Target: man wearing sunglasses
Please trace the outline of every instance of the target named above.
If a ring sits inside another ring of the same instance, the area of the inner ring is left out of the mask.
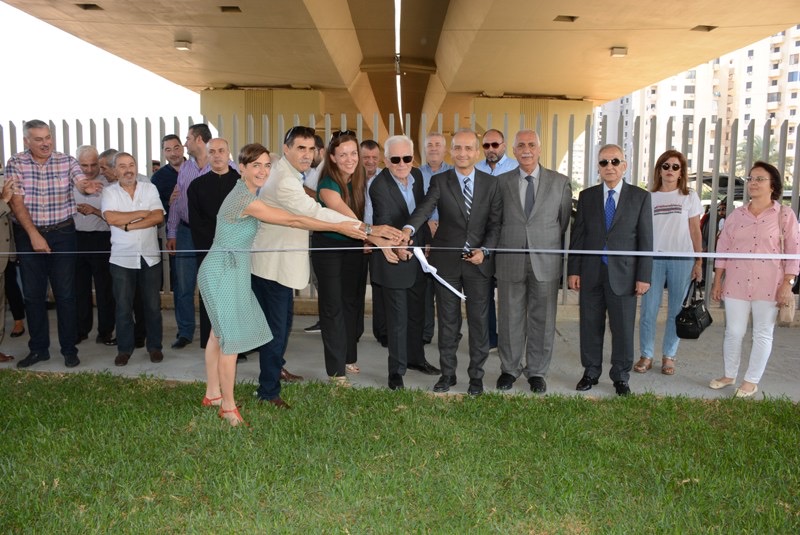
[[[637,299],[649,290],[652,270],[652,256],[584,254],[570,254],[568,265],[568,281],[570,289],[579,290],[580,320],[580,354],[584,373],[575,389],[579,391],[587,391],[597,384],[602,371],[603,346],[607,314],[612,336],[611,367],[609,375],[619,396],[631,394],[628,382],[634,359],[634,336]],[[624,181],[623,176],[627,168],[622,149],[616,145],[605,145],[599,151],[598,168],[602,183],[584,190],[580,193],[570,247],[574,251],[589,250],[594,251],[651,252],[653,248],[653,236],[651,198],[647,191]]]
[[[467,296],[466,307],[469,330],[469,395],[476,396],[483,393],[483,366],[489,354],[488,319],[490,282],[494,272],[494,260],[490,250],[496,248],[500,231],[502,204],[496,179],[474,168],[479,152],[478,135],[470,130],[461,130],[454,135],[451,144],[451,153],[454,169],[433,176],[429,189],[422,203],[417,206],[403,230],[410,237],[415,236],[437,208],[439,213],[439,226],[431,244],[430,262],[447,282]],[[434,392],[446,392],[456,384],[457,352],[461,334],[461,299],[445,287],[437,283],[436,294],[441,377],[434,387]]]
[[[509,390],[520,375],[524,374],[533,393],[546,393],[546,376],[552,357],[559,286],[563,255],[559,253],[535,252],[510,253],[498,252],[496,259],[497,270],[499,311],[499,354],[502,372],[497,381],[497,390]],[[538,134],[531,130],[521,130],[516,134],[512,150],[521,167],[497,177],[503,200],[503,224],[500,236],[499,249],[528,250],[562,250],[563,238],[570,221],[572,195],[570,181],[566,176],[540,166],[541,143]]]
[[[482,145],[485,158],[476,164],[475,168],[490,175],[496,176],[515,169],[518,167],[518,163],[514,158],[510,158],[506,155],[507,147],[504,138],[504,134],[496,129],[489,129],[484,133]]]

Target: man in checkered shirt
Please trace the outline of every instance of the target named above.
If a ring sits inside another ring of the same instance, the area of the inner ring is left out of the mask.
[[[28,356],[16,364],[20,369],[50,359],[49,349],[50,343],[46,298],[48,281],[52,289],[56,302],[59,345],[67,367],[72,368],[80,363],[76,346],[77,332],[76,300],[74,290],[76,237],[73,217],[77,212],[73,194],[73,186],[86,195],[101,190],[103,185],[87,181],[75,157],[54,151],[54,142],[48,124],[36,119],[25,122],[23,132],[27,150],[10,157],[6,167],[6,178],[15,178],[21,186],[11,199],[14,225],[14,235],[20,260],[30,338]]]

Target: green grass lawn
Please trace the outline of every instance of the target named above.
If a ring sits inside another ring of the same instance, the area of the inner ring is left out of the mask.
[[[800,407],[788,401],[661,399],[648,395],[598,401],[582,397],[541,397],[486,395],[479,398],[436,397],[421,391],[392,392],[384,389],[340,389],[316,382],[290,386],[283,391],[293,409],[285,412],[253,401],[253,385],[239,385],[237,394],[251,429],[229,427],[210,409],[199,406],[205,386],[148,379],[131,380],[109,375],[28,373],[2,369],[0,373],[0,532],[5,533],[250,533],[297,532],[308,533],[491,533],[800,533]]]

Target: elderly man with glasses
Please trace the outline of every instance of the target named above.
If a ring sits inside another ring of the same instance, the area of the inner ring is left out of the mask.
[[[649,290],[652,270],[652,256],[621,254],[584,254],[579,251],[648,252],[653,251],[653,233],[651,199],[647,191],[624,181],[623,176],[627,168],[622,149],[616,145],[605,145],[599,150],[598,168],[602,183],[584,190],[580,193],[570,247],[575,252],[570,255],[568,265],[568,282],[571,289],[580,291],[580,354],[584,373],[575,389],[579,391],[587,391],[597,384],[602,371],[603,346],[607,314],[612,336],[611,367],[609,374],[618,395],[630,395],[628,381],[634,358],[634,335],[637,299]]]

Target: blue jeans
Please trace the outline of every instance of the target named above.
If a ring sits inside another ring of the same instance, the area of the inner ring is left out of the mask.
[[[34,253],[28,233],[18,225],[13,225],[16,245],[19,255],[26,311],[30,335],[29,350],[43,356],[49,356],[50,341],[48,316],[46,303],[48,282],[52,288],[56,303],[58,335],[62,356],[74,356],[79,354],[75,344],[77,337],[77,324],[76,301],[74,286],[77,241],[74,224],[71,223],[62,228],[42,233],[42,237],[47,241],[52,253]]]
[[[273,339],[259,348],[260,369],[259,384],[257,395],[260,399],[268,400],[278,398],[281,390],[280,377],[281,369],[285,363],[284,357],[293,320],[293,301],[294,293],[292,289],[277,282],[252,275],[251,280],[252,289],[265,315],[268,324],[273,334]]]
[[[194,297],[197,280],[198,265],[190,228],[182,223],[178,225],[176,236],[175,279],[174,295],[175,315],[178,330],[177,336],[192,341],[195,329],[195,316]]]
[[[662,346],[662,355],[666,357],[675,358],[680,340],[676,335],[675,318],[680,311],[691,280],[691,275],[694,259],[688,258],[659,257],[653,259],[653,265],[650,290],[641,297],[641,311],[639,335],[641,356],[653,359],[657,318],[663,295],[663,289],[666,283],[668,290],[668,308],[665,329]]]
[[[141,299],[146,330],[146,347],[148,351],[162,350],[162,319],[160,305],[160,289],[162,281],[162,267],[160,263],[150,266],[142,259],[140,269],[131,269],[111,264],[110,269],[116,306],[116,323],[118,347],[118,353],[132,354],[135,347],[134,324],[133,316],[134,306],[134,296],[138,293]]]

